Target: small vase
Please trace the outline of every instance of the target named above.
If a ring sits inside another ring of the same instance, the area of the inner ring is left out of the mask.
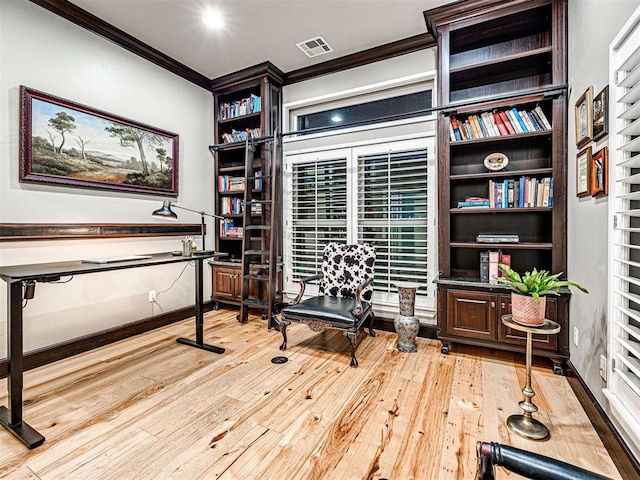
[[[539,302],[532,296],[523,295],[512,292],[511,299],[511,308],[513,320],[518,323],[531,326],[540,326],[544,324],[546,305],[546,297],[542,296]]]
[[[398,338],[397,347],[399,351],[406,352],[417,352],[417,347],[415,340],[417,336],[420,324],[419,319],[414,315],[415,299],[416,291],[420,284],[409,282],[397,282],[396,285],[398,289],[399,299],[399,314],[394,319],[394,325]]]

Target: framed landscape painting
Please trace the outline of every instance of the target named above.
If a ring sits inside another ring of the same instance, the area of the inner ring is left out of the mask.
[[[172,196],[178,196],[178,135],[139,123],[25,87],[21,86],[20,181],[34,182]]]

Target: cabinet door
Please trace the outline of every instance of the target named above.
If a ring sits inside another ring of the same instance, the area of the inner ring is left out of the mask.
[[[239,284],[240,274],[240,270],[238,269],[219,267],[213,267],[212,273],[213,277],[213,295],[217,297],[230,299],[231,300],[238,300],[238,296],[240,291]]]
[[[482,292],[458,290],[447,290],[447,327],[448,333],[460,336],[492,340],[496,340],[496,295]]]
[[[498,337],[499,341],[519,345],[526,345],[526,333],[509,328],[499,321]],[[533,348],[539,348],[553,350],[557,350],[557,335],[537,335],[533,334],[532,343]],[[557,299],[547,296],[545,316],[548,320],[558,321],[558,304]],[[511,297],[508,295],[501,295],[498,299],[502,308],[500,309],[501,314],[511,314]]]

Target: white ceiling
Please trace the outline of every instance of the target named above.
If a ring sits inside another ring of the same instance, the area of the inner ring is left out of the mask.
[[[209,78],[215,78],[267,61],[286,72],[305,67],[427,32],[422,11],[447,3],[452,0],[69,0],[74,4]],[[322,35],[335,51],[309,59],[295,44]],[[203,9],[208,6],[220,9],[224,12],[227,24],[223,31],[210,31],[200,19]]]

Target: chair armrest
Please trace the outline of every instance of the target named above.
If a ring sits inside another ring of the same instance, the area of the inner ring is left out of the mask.
[[[478,459],[478,469],[476,475],[476,480],[491,480],[495,479],[493,465],[501,466],[507,470],[530,479],[561,480],[571,479],[576,480],[610,480],[609,478],[558,460],[538,454],[493,442],[478,442],[476,448]]]
[[[357,286],[355,297],[355,301],[356,305],[352,312],[353,315],[359,319],[362,314],[363,310],[361,296],[361,292],[373,281],[373,277],[369,277],[361,284]]]
[[[324,275],[321,273],[318,274],[301,278],[298,282],[300,286],[300,290],[296,297],[292,302],[291,305],[294,305],[299,303],[303,297],[307,282],[308,283],[317,280],[322,279]]]

